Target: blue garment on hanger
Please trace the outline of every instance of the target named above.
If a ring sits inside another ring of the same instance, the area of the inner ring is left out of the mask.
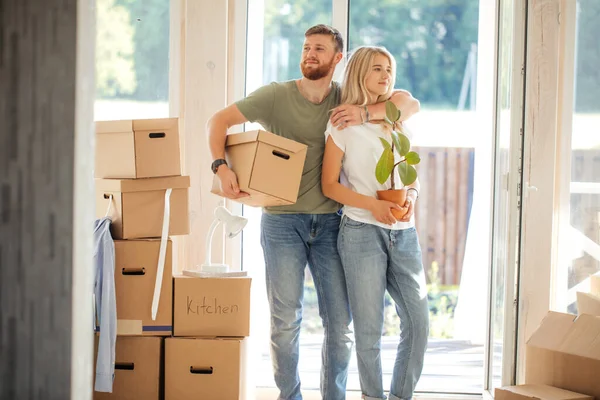
[[[114,243],[110,231],[111,218],[106,217],[95,221],[94,226],[94,255],[93,259],[95,271],[94,288],[96,320],[99,325],[99,339],[96,366],[95,390],[99,392],[112,392],[114,377],[115,353],[117,325],[115,282],[114,278],[115,270],[115,252]]]

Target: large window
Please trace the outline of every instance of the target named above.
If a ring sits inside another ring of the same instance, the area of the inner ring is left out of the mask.
[[[482,394],[486,380],[484,375],[490,265],[491,197],[495,183],[491,179],[494,143],[491,117],[482,125],[478,97],[487,98],[492,104],[494,93],[485,85],[477,86],[480,39],[480,0],[443,1],[435,0],[379,2],[364,0],[350,0],[343,6],[337,1],[335,11],[348,11],[348,51],[360,45],[381,45],[389,49],[398,62],[396,86],[408,90],[421,101],[422,111],[408,123],[415,134],[414,144],[421,155],[422,162],[418,168],[422,188],[416,211],[416,219],[428,281],[431,323],[431,331],[424,372],[416,390],[423,392]],[[333,1],[248,0],[246,94],[266,83],[300,78],[299,62],[305,30],[315,24],[341,19],[332,15]],[[244,214],[250,221],[243,233],[243,269],[250,271],[254,279],[252,329],[254,339],[260,346],[261,359],[256,372],[258,387],[274,387],[269,350],[269,309],[265,293],[263,253],[259,245],[261,209],[244,207]],[[320,351],[323,336],[312,279],[307,268],[306,275],[300,358],[300,377],[304,389],[319,389]],[[399,332],[399,322],[391,298],[387,297],[382,349],[385,388],[389,389]],[[348,380],[348,390],[360,391],[356,360],[353,355]],[[503,270],[499,270],[495,285],[503,286]],[[489,60],[484,64],[493,77],[493,61]],[[502,326],[497,326],[496,342],[502,340]],[[503,297],[493,304],[498,309],[504,306]],[[505,217],[506,203],[500,203],[504,209],[495,218]],[[487,24],[494,25],[493,15]],[[246,129],[257,128],[251,124]]]
[[[169,116],[168,98],[169,90],[169,0],[96,0],[96,97],[94,113],[94,120],[136,119],[147,118],[163,118]]]
[[[600,30],[597,21],[600,16],[600,3],[594,0],[577,0],[577,6],[575,40],[575,61],[573,78],[569,83],[573,89],[574,107],[566,112],[572,112],[572,120],[570,148],[560,150],[570,153],[570,174],[567,178],[570,184],[563,188],[567,195],[562,197],[561,209],[566,215],[566,219],[561,226],[559,234],[559,260],[556,283],[556,306],[560,311],[577,312],[576,292],[590,292],[590,276],[600,272],[600,136],[597,129],[600,124],[600,99],[597,95],[600,91],[600,73],[597,67],[600,51],[597,40]],[[597,300],[600,304],[600,292],[596,292]],[[569,173],[568,167],[558,174]]]

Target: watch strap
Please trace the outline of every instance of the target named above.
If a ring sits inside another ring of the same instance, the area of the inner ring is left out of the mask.
[[[216,159],[218,160],[214,160],[211,166],[211,169],[214,174],[216,174],[218,170],[219,166],[224,165],[224,164],[227,165],[227,161],[224,159]]]

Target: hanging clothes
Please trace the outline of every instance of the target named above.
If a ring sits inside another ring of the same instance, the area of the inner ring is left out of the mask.
[[[114,377],[115,353],[117,326],[116,298],[114,277],[115,271],[115,254],[114,243],[110,231],[111,218],[105,217],[94,221],[94,255],[93,259],[95,271],[94,290],[97,330],[99,330],[99,338],[95,382],[95,390],[99,392],[112,392]]]

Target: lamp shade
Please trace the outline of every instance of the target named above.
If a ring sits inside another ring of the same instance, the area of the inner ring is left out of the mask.
[[[244,217],[238,216],[231,214],[224,206],[218,206],[215,211],[215,216],[224,226],[224,231],[228,238],[232,238],[239,234],[243,230],[247,223],[248,219]]]

